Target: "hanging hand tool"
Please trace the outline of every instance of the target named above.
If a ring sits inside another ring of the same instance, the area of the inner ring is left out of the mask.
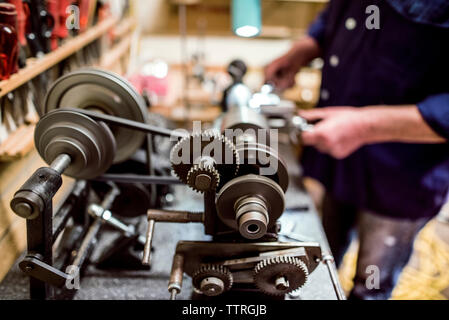
[[[29,17],[26,24],[26,38],[32,55],[38,57],[50,51],[50,40],[55,22],[53,16],[48,11],[45,4],[42,0],[24,0],[23,3],[28,16]]]

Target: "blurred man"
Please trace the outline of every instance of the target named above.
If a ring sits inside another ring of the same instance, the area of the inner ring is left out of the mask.
[[[428,1],[424,0],[331,0],[327,7],[310,27],[308,35],[293,45],[290,51],[270,64],[266,69],[266,81],[272,81],[280,90],[294,85],[294,77],[300,68],[315,58],[322,57],[324,62],[320,100],[316,109],[299,113],[307,119],[317,123],[312,131],[303,133],[304,144],[308,146],[304,152],[303,163],[305,174],[318,180],[325,186],[327,192],[323,204],[323,224],[336,260],[340,262],[350,239],[350,231],[357,219],[359,246],[356,276],[350,298],[363,299],[384,299],[389,297],[398,274],[408,260],[416,233],[431,217],[435,216],[446,199],[449,183],[449,73],[449,0]]]

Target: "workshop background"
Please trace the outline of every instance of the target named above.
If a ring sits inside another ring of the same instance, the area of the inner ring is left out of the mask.
[[[176,123],[193,120],[212,122],[220,113],[221,94],[231,81],[226,69],[229,62],[237,58],[243,60],[249,67],[244,81],[254,91],[263,84],[263,69],[268,63],[288,50],[292,43],[304,35],[309,25],[326,4],[328,0],[262,0],[262,30],[257,38],[238,38],[231,30],[231,0],[162,0],[98,1],[90,0],[68,1],[41,0],[32,3],[46,4],[49,12],[55,17],[54,31],[47,41],[48,47],[37,45],[26,54],[19,50],[13,53],[15,40],[21,49],[29,40],[24,37],[25,20],[34,18],[25,14],[20,1],[0,1],[17,5],[17,40],[2,35],[2,54],[16,56],[11,62],[0,55],[2,65],[0,87],[1,111],[0,140],[0,282],[26,247],[26,220],[14,214],[9,204],[14,193],[27,178],[38,168],[45,165],[35,150],[33,136],[38,117],[36,109],[42,102],[46,87],[62,74],[86,66],[95,66],[118,73],[126,77],[150,103],[152,112],[159,113]],[[403,272],[399,284],[393,294],[393,299],[449,299],[449,226],[433,219],[422,231],[416,242],[412,260]],[[312,108],[319,98],[321,60],[317,59],[297,74],[295,86],[284,93],[283,97],[295,102],[298,108]],[[345,290],[349,292],[355,265],[357,244],[355,240],[340,269],[340,279]],[[80,8],[79,28],[69,31],[65,28],[69,13],[63,9],[75,2]],[[317,205],[323,192],[315,181],[304,181]],[[55,202],[55,209],[59,208],[58,198],[63,198],[71,190],[74,180],[64,177],[64,183]],[[0,18],[7,16],[7,7],[0,7]],[[4,21],[0,21],[0,28],[4,28]]]

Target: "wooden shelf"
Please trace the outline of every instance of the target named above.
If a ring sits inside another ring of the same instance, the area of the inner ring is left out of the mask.
[[[131,37],[127,37],[123,39],[103,56],[100,61],[99,66],[104,69],[110,69],[119,59],[125,55],[125,53],[129,51],[131,44]]]
[[[41,58],[31,58],[27,60],[27,64],[25,68],[21,69],[9,79],[0,82],[0,97],[5,95],[14,90],[68,57],[103,35],[116,25],[119,19],[112,17],[106,19],[74,38],[69,40],[56,50],[47,54]],[[10,134],[6,140],[0,146],[0,162],[5,162],[19,159],[30,152],[34,147],[33,135],[35,125],[23,125],[14,132]],[[120,23],[121,30],[129,30],[131,26],[128,21],[126,24]]]
[[[9,161],[21,158],[28,153],[34,148],[34,131],[35,125],[22,125],[16,130],[8,136],[8,137],[0,146],[0,161]]]
[[[65,59],[91,42],[95,40],[107,32],[118,23],[118,19],[114,17],[109,17],[103,21],[74,38],[69,40],[56,50],[47,54],[43,57],[38,59],[34,58],[28,58],[26,68],[20,69],[18,73],[14,74],[8,80],[0,81],[0,97],[5,95],[14,90],[55,65]]]
[[[127,17],[129,18],[126,18],[118,25],[113,29],[112,34],[113,39],[117,39],[121,38],[125,35],[132,31],[135,28],[136,24],[136,19],[132,17]]]

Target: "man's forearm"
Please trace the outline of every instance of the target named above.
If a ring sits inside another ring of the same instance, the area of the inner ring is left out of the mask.
[[[424,120],[419,111],[416,105],[406,105],[404,106],[369,106],[361,109],[363,114],[366,128],[364,139],[367,144],[373,143],[390,142],[428,143],[443,143],[448,141],[436,133],[432,129]]]

